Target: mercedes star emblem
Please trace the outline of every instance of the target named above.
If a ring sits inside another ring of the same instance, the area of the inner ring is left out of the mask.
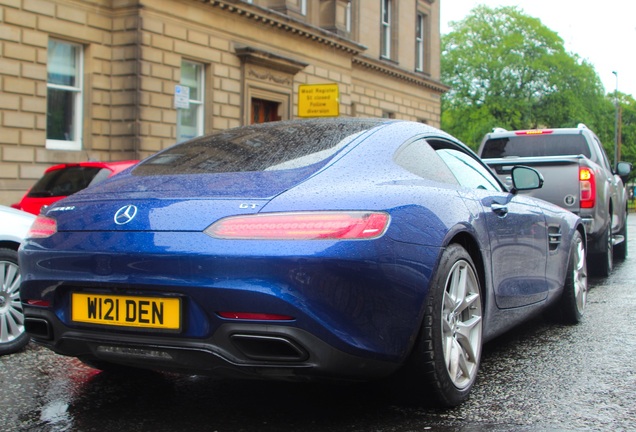
[[[137,207],[133,205],[127,205],[120,208],[115,214],[114,218],[114,222],[118,225],[123,225],[128,223],[136,216],[137,212]]]

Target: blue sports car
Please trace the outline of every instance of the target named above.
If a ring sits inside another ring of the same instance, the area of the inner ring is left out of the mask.
[[[542,310],[569,324],[581,320],[587,295],[585,228],[575,214],[516,192],[542,187],[542,177],[532,168],[516,167],[511,171],[513,187],[509,192],[471,150],[446,133],[423,124],[396,120],[335,118],[278,122],[229,129],[170,147],[105,182],[59,201],[39,216],[20,252],[22,278],[21,293],[27,331],[36,342],[64,355],[73,356],[98,369],[144,368],[241,378],[371,380],[389,377],[406,393],[450,407],[466,400],[478,374],[482,344]]]

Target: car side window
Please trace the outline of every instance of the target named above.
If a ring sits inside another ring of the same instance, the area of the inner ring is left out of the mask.
[[[502,191],[501,187],[490,171],[469,155],[456,149],[448,148],[441,148],[435,153],[444,161],[456,178],[460,185],[474,189],[481,189],[491,191]]]
[[[403,145],[397,150],[394,157],[394,161],[399,165],[408,171],[422,178],[453,184],[458,184],[457,180],[446,164],[440,158],[426,140],[419,139]]]

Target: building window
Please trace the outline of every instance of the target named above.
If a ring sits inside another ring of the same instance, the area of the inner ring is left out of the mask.
[[[81,45],[50,39],[48,44],[47,77],[47,115],[46,148],[57,150],[82,150],[82,120],[83,116],[82,91],[82,56],[83,50]]]
[[[178,109],[177,125],[177,142],[181,142],[204,134],[204,65],[197,63],[183,60],[181,64],[181,79],[180,84],[189,88],[189,99],[188,108],[182,108]]]
[[[424,59],[425,51],[425,15],[421,13],[418,13],[416,19],[416,37],[415,44],[416,48],[415,59],[415,70],[419,72],[423,72],[425,67],[425,57]]]
[[[282,120],[278,113],[279,109],[280,103],[257,98],[252,98],[251,103],[251,123],[253,124],[260,123],[264,123],[273,121],[277,121]]]
[[[345,30],[347,33],[351,33],[352,29],[352,2],[348,1],[345,7]]]
[[[382,7],[381,14],[382,19],[381,26],[381,57],[386,58],[391,58],[391,32],[392,0],[381,0]]]
[[[306,16],[307,14],[307,0],[300,0],[300,14]]]

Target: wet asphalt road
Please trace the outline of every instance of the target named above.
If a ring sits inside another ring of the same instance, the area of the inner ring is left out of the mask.
[[[133,376],[120,376],[97,372],[70,358],[61,357],[33,344],[21,353],[0,357],[0,431],[92,431],[109,432],[140,431],[216,431],[221,432],[260,431],[344,431],[351,432],[428,431],[578,431],[583,430],[636,431],[636,221],[636,214],[629,217],[631,237],[628,260],[618,264],[610,278],[592,279],[584,323],[573,327],[557,325],[538,318],[486,345],[478,381],[468,402],[452,410],[432,410],[409,405],[387,397],[380,386],[368,385],[343,386],[255,382],[224,382],[205,377],[181,376],[148,372]]]

